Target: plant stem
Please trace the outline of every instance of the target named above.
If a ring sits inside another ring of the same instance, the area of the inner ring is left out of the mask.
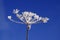
[[[28,31],[28,26],[27,24],[26,33],[26,40],[28,40],[28,33],[29,29]]]

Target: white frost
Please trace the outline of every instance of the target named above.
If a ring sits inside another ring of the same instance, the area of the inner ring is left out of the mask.
[[[15,14],[16,14],[21,10],[15,9],[14,9],[13,12]]]
[[[46,17],[44,18],[45,17],[41,17],[35,13],[31,12],[27,12],[27,11],[21,13],[23,14],[18,14],[20,10],[16,9],[13,10],[13,11],[14,15],[15,13],[17,17],[23,22],[27,24],[30,24],[29,26],[28,26],[30,30],[31,26],[31,24],[32,24],[37,23],[39,23],[41,21],[44,23],[48,23],[46,22],[50,19]],[[11,19],[11,16],[8,16],[8,19]]]
[[[8,16],[8,19],[11,19],[11,16]]]

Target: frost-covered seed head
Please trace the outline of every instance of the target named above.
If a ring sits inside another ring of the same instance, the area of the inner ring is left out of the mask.
[[[15,9],[14,9],[13,12],[15,14],[16,14],[21,10]]]
[[[8,16],[8,19],[11,19],[11,16]]]

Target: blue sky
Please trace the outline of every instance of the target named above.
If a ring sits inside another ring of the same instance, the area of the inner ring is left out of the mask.
[[[47,22],[49,23],[43,24],[45,23],[41,23],[33,25],[32,26],[31,30],[29,32],[29,40],[60,40],[60,1],[58,0],[0,0],[0,40],[25,40],[25,35],[26,37],[25,33],[26,35],[26,25],[24,24],[18,24],[14,23],[7,19],[7,16],[10,15],[12,15],[15,19],[14,15],[15,16],[12,12],[12,10],[17,8],[18,9],[21,11],[19,12],[28,11],[34,12],[40,16],[44,17],[48,17],[51,19]]]

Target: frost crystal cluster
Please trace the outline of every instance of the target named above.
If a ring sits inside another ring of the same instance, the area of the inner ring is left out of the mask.
[[[46,17],[41,17],[35,13],[24,11],[26,12],[22,12],[22,14],[19,14],[19,11],[21,10],[15,9],[13,11],[14,15],[15,13],[16,15],[24,24],[28,24],[29,30],[31,28],[31,24],[40,23],[38,22],[48,23],[46,22],[50,19]],[[8,16],[9,19],[13,21],[11,18],[11,16]],[[14,20],[14,22],[15,22],[15,21]],[[17,23],[18,23],[18,22],[17,21]]]

